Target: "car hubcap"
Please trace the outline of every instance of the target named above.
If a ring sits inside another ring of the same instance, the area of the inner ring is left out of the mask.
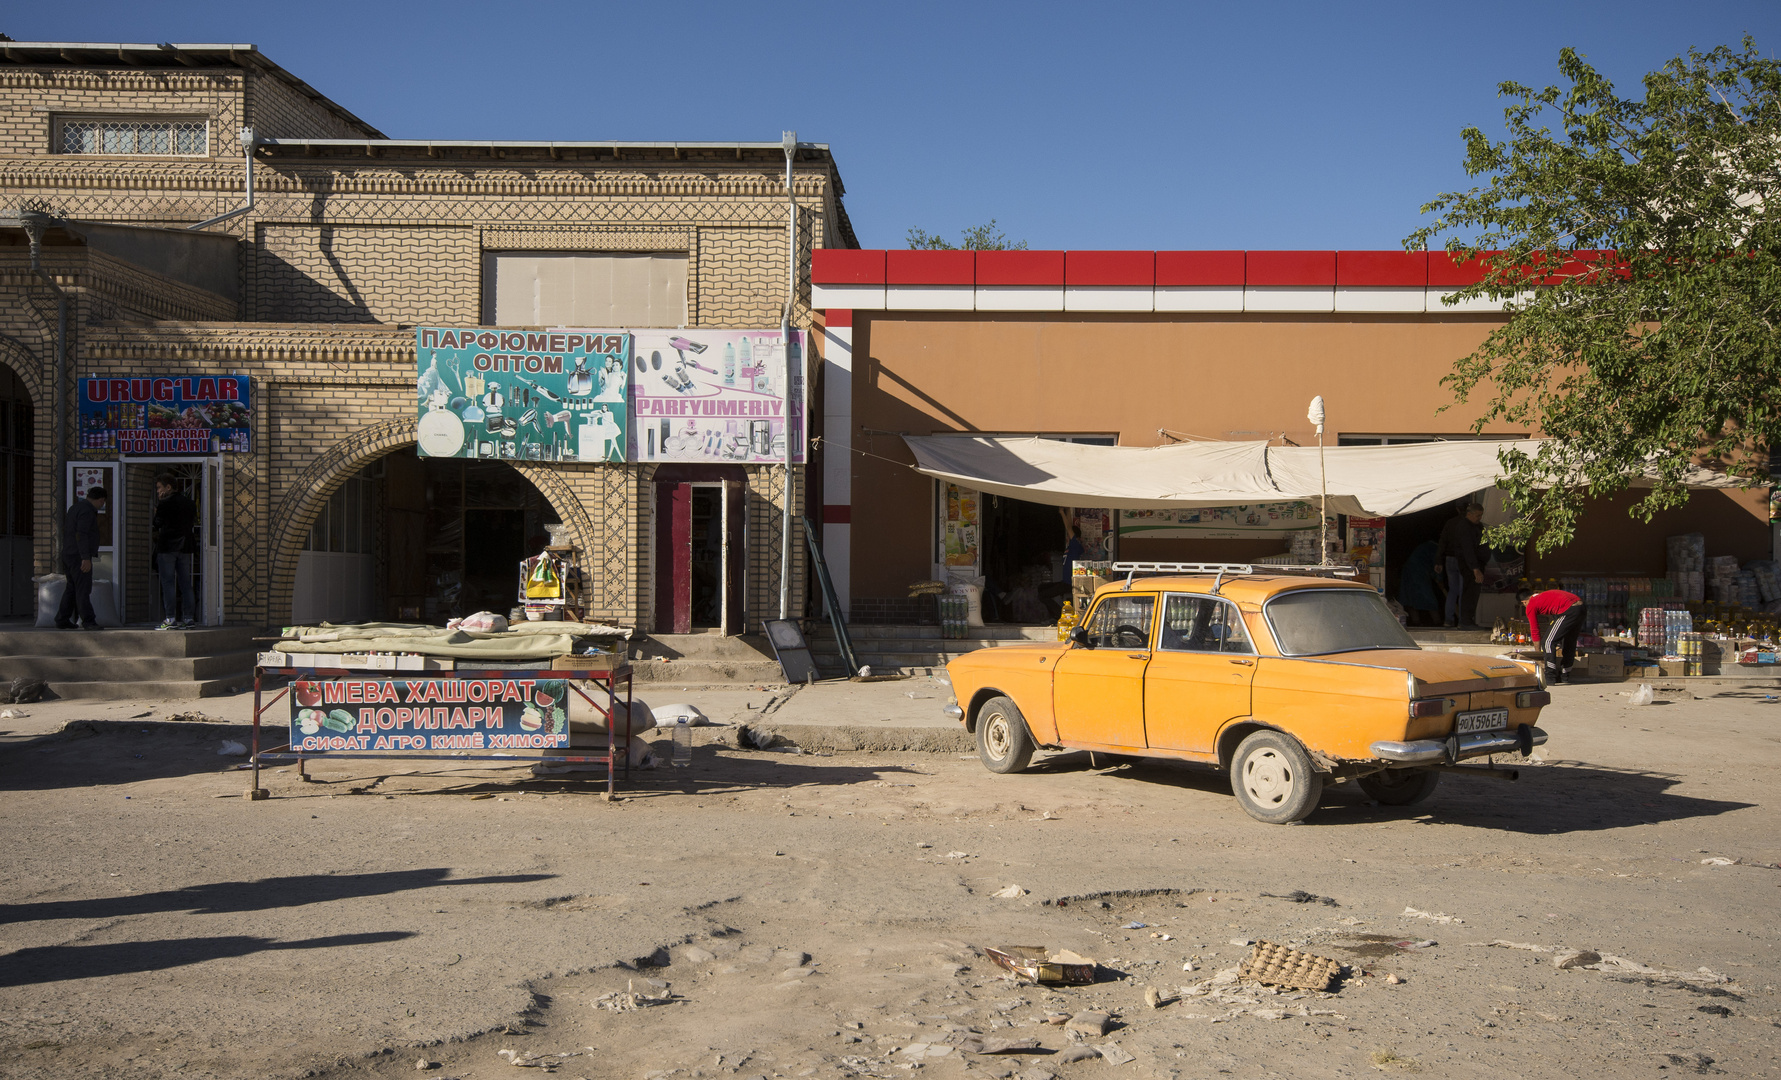
[[[1296,779],[1289,763],[1275,750],[1265,749],[1250,755],[1244,763],[1244,787],[1254,802],[1263,805],[1280,805],[1291,795],[1296,785]]]
[[[985,744],[992,758],[1000,759],[1008,755],[1010,741],[1007,723],[1005,717],[997,716],[989,720],[985,733]]]

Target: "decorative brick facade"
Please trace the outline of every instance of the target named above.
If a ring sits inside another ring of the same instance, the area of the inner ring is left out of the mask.
[[[238,237],[239,303],[77,244],[45,248],[44,262],[71,297],[68,401],[77,375],[241,373],[254,379],[254,447],[250,453],[223,455],[226,531],[224,599],[228,620],[270,626],[289,620],[298,553],[321,508],[346,479],[380,456],[415,443],[413,323],[480,321],[483,252],[505,250],[684,251],[688,257],[688,323],[692,326],[777,328],[785,295],[787,206],[782,153],[761,148],[437,146],[372,143],[347,148],[291,144],[291,140],[381,138],[378,133],[259,59],[234,67],[206,53],[204,68],[0,66],[0,218],[29,198],[72,220],[180,226],[239,207],[245,199],[245,167],[235,133],[244,121],[271,144],[256,155],[254,209],[208,231]],[[513,462],[573,532],[593,584],[593,618],[648,628],[653,617],[649,467]],[[53,520],[50,374],[56,311],[54,295],[28,269],[20,232],[1,230],[0,295],[0,362],[19,371],[37,405],[40,520]],[[199,115],[209,120],[209,147],[204,157],[65,155],[50,144],[56,116],[66,113]],[[746,614],[749,625],[778,613],[781,468],[750,468]],[[798,327],[809,327],[808,270],[810,248],[852,241],[827,153],[803,154],[794,184],[800,227]],[[803,544],[795,528],[794,611],[803,611]],[[35,544],[40,572],[54,565],[47,528]],[[802,513],[802,466],[794,511]]]

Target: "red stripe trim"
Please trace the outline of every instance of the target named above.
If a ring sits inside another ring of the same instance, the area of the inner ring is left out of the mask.
[[[1155,284],[1155,253],[1148,251],[1073,251],[1065,252],[1065,284],[1071,286],[1110,286],[1149,287]]]
[[[827,309],[823,316],[825,328],[848,328],[853,326],[853,311],[849,309]]]
[[[851,504],[825,504],[822,509],[822,520],[824,524],[851,524]]]
[[[975,282],[978,286],[995,285],[1063,286],[1065,278],[1065,251],[976,251]]]
[[[1336,272],[1336,284],[1346,286],[1426,288],[1428,282],[1428,270],[1429,258],[1427,252],[1341,251],[1337,253]]]
[[[925,250],[891,250],[886,253],[885,281],[889,285],[973,285],[975,280],[975,251]]]
[[[1245,251],[1159,251],[1155,253],[1155,285],[1162,286],[1242,287],[1245,280]]]
[[[876,285],[885,283],[886,252],[882,250],[818,249],[812,252],[812,281],[816,284],[861,284]]]
[[[1246,260],[1246,284],[1250,286],[1334,286],[1336,279],[1336,251],[1249,251]]]

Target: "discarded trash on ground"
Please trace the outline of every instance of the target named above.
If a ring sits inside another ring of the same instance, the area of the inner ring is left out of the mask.
[[[1464,919],[1446,914],[1423,911],[1407,906],[1403,911],[1402,916],[1422,919],[1443,925],[1464,924]]]
[[[1407,951],[1413,951],[1435,947],[1438,942],[1426,940],[1414,941],[1406,940],[1393,942],[1393,947]]]
[[[1120,928],[1125,929],[1141,929],[1148,928],[1148,924],[1138,921],[1133,921],[1125,924]]]
[[[1027,890],[1023,889],[1017,884],[1011,884],[1006,887],[992,894],[995,898],[1002,898],[1006,899],[1017,898],[1026,894]]]
[[[1318,895],[1296,889],[1286,894],[1276,894],[1265,892],[1258,894],[1263,897],[1280,899],[1296,903],[1316,903],[1333,907],[1341,906],[1332,898]]]
[[[219,756],[244,756],[248,752],[246,746],[236,740],[224,741],[218,752]]]
[[[1096,961],[1067,950],[1053,951],[1041,946],[1009,946],[1003,949],[985,948],[984,953],[993,962],[1017,976],[1038,983],[1073,985],[1086,985],[1094,983]]]
[[[1113,1043],[1106,1043],[1094,1047],[1108,1064],[1116,1066],[1135,1060],[1134,1056]]]
[[[1337,961],[1307,953],[1274,943],[1258,940],[1253,951],[1239,967],[1239,977],[1266,984],[1320,991],[1326,990],[1341,974],[1341,966]]]
[[[634,990],[634,981],[627,980],[627,991],[621,992],[610,992],[596,999],[593,1003],[594,1008],[616,1011],[632,1011],[640,1008],[671,1004],[677,999],[671,992],[665,991],[662,996],[656,996],[645,993],[639,993]]]
[[[1630,694],[1629,704],[1637,706],[1651,705],[1655,699],[1655,695],[1650,684],[1642,683]]]

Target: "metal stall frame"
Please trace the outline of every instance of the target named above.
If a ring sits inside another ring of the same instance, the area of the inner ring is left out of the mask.
[[[606,798],[614,798],[618,771],[616,730],[613,718],[618,702],[617,687],[621,679],[625,687],[624,701],[626,708],[624,778],[629,783],[634,691],[631,665],[624,664],[612,669],[509,668],[499,669],[461,669],[439,672],[394,670],[388,668],[274,667],[256,665],[254,675],[254,709],[252,739],[249,762],[253,774],[250,798],[257,801],[269,797],[260,786],[260,771],[263,762],[297,761],[300,776],[306,777],[305,760],[323,758],[388,760],[393,759],[486,760],[575,764],[606,763]],[[606,718],[607,743],[605,755],[553,754],[547,750],[541,758],[516,758],[511,754],[467,754],[460,752],[294,750],[291,742],[261,751],[262,715],[293,690],[291,684],[280,688],[268,699],[263,696],[265,676],[322,680],[371,677],[397,679],[459,678],[470,679],[510,679],[517,677],[566,680],[570,689]],[[577,683],[589,683],[605,687],[605,706]]]

